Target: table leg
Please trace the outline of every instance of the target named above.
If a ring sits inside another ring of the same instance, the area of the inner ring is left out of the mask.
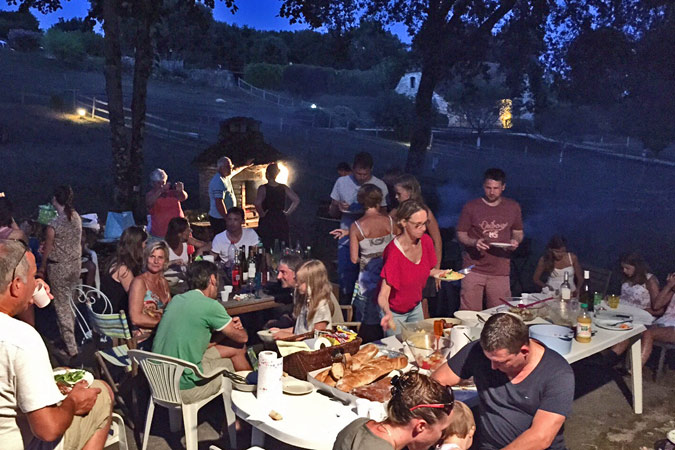
[[[633,399],[633,405],[635,414],[642,414],[643,410],[642,399],[643,392],[642,373],[641,348],[641,339],[637,339],[632,344],[630,348],[631,375]]]
[[[265,433],[261,431],[253,425],[252,429],[251,438],[251,446],[253,447],[257,446],[258,447],[264,448]]]

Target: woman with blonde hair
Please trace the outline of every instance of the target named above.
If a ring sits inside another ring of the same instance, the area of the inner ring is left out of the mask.
[[[138,343],[149,341],[142,347],[138,347],[143,349],[152,347],[149,339],[154,332],[162,316],[164,309],[171,299],[169,285],[163,274],[168,267],[169,257],[168,245],[163,241],[157,241],[147,244],[144,250],[144,271],[133,279],[129,291],[129,318]]]
[[[313,330],[325,330],[331,328],[334,305],[331,299],[332,291],[325,266],[320,260],[309,260],[302,264],[296,272],[296,286],[294,296],[294,309],[293,313],[296,318],[295,327],[282,329],[274,328],[270,329],[275,339],[279,339],[309,332]]]

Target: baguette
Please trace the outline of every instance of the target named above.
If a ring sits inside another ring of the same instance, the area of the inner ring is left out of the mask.
[[[320,382],[324,383],[330,372],[330,368],[318,373],[315,377],[316,380]]]
[[[345,367],[343,363],[339,362],[337,363],[332,364],[330,371],[331,376],[335,379],[338,380],[342,378],[344,376],[345,372]]]
[[[356,354],[352,355],[351,362],[351,367],[352,371],[358,370],[369,362],[373,358],[374,358],[378,351],[378,349],[375,345],[371,344],[367,344],[360,349]]]
[[[354,388],[366,385],[387,374],[393,370],[401,369],[407,366],[409,360],[404,356],[394,358],[378,358],[372,361],[373,364],[369,364],[362,367],[357,371],[353,371],[345,375],[337,384],[337,388],[345,392],[349,392]]]

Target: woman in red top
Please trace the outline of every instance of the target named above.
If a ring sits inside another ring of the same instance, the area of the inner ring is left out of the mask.
[[[152,171],[150,175],[151,188],[146,195],[146,206],[151,217],[150,234],[156,238],[163,239],[166,234],[169,221],[175,217],[185,217],[180,203],[184,201],[188,198],[182,182],[177,182],[172,185],[167,183],[168,177],[165,171],[159,168]]]
[[[417,322],[424,319],[422,308],[422,291],[428,277],[444,274],[449,271],[434,268],[437,263],[436,256],[432,239],[425,233],[428,220],[428,210],[425,205],[414,200],[408,200],[401,203],[397,211],[397,221],[402,231],[385,249],[383,254],[384,264],[381,274],[382,279],[378,299],[378,303],[384,314],[380,324],[388,335],[394,334],[397,326],[403,323]]]

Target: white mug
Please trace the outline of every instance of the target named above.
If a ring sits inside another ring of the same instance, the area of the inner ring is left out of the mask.
[[[47,306],[51,301],[51,300],[44,286],[41,282],[38,282],[34,291],[33,296],[33,303],[39,308],[43,308]]]

